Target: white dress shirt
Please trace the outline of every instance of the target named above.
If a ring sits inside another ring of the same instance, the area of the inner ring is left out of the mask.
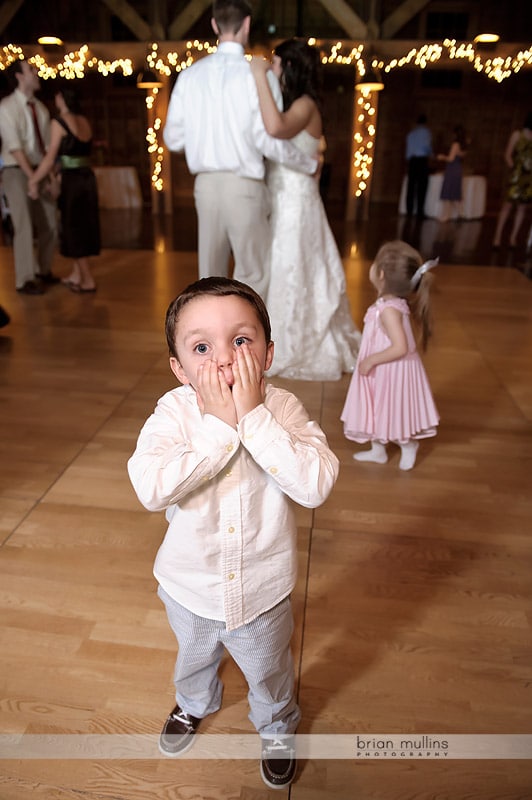
[[[298,171],[313,174],[318,162],[303,154],[287,140],[275,139],[266,133],[261,114],[256,86],[249,63],[244,56],[244,48],[237,42],[222,42],[215,53],[199,60],[180,74],[171,96],[163,136],[167,147],[172,151],[184,150],[188,167],[192,174],[219,171],[228,171],[242,177],[262,180],[265,172],[264,157],[285,164]],[[281,96],[278,81],[270,70],[268,79],[278,106],[281,107]]]
[[[194,389],[182,386],[165,394],[141,430],[135,451],[128,463],[129,476],[141,503],[150,511],[165,510],[169,528],[155,560],[154,573],[161,586],[176,601],[199,616],[225,621],[228,631],[242,626],[277,604],[293,590],[297,573],[296,528],[292,501],[312,509],[325,501],[337,479],[339,464],[318,424],[310,419],[300,401],[290,392],[268,385],[264,402],[249,413],[240,421],[236,430],[215,416],[200,413]]]
[[[28,105],[28,97],[17,88],[12,93],[3,99],[0,104],[0,134],[2,142],[1,154],[5,167],[18,166],[18,161],[11,155],[13,150],[23,150],[30,164],[34,166],[40,163],[42,156],[35,134],[35,130],[31,110]],[[50,116],[46,106],[39,100],[33,98],[34,105],[43,142],[47,146],[49,142]]]

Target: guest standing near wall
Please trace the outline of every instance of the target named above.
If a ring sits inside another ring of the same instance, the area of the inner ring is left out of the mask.
[[[15,267],[16,291],[29,295],[42,295],[46,287],[59,281],[51,272],[51,267],[56,245],[57,229],[56,199],[49,193],[47,184],[42,185],[39,192],[32,199],[28,195],[28,182],[44,155],[49,142],[50,117],[46,106],[34,96],[41,86],[36,69],[26,61],[17,59],[6,69],[6,76],[13,91],[0,102],[0,122],[1,154],[3,165],[2,183],[9,207],[13,230],[13,247]],[[37,261],[34,254],[34,231],[37,239]]]
[[[408,168],[407,196],[406,203],[408,216],[412,216],[414,209],[415,200],[417,217],[422,220],[425,216],[424,209],[429,177],[429,160],[433,154],[432,147],[432,136],[427,124],[427,118],[425,114],[421,114],[418,118],[416,125],[408,135],[406,141],[406,157]]]
[[[60,251],[63,256],[74,260],[70,275],[62,281],[71,291],[79,293],[96,292],[96,286],[90,267],[89,258],[100,253],[100,235],[97,182],[89,160],[92,146],[92,130],[88,119],[82,114],[77,89],[67,84],[56,91],[55,100],[58,116],[52,120],[50,148],[29,182],[29,190],[32,196],[38,195],[38,183],[54,169],[55,161],[59,155],[61,170],[61,192],[59,198],[59,207],[61,214],[60,239]]]
[[[463,159],[466,154],[466,135],[463,126],[455,126],[454,131],[454,137],[448,154],[438,154],[437,159],[446,162],[440,198],[443,204],[441,219],[442,222],[448,221],[451,216],[456,219],[461,217],[462,211],[462,189],[463,169],[462,165]]]
[[[514,221],[510,236],[510,247],[515,247],[517,243],[517,237],[524,218],[526,209],[532,201],[532,111],[527,115],[522,129],[514,131],[509,138],[504,157],[506,163],[510,170],[510,175],[505,200],[499,213],[497,225],[493,242],[493,247],[498,248],[501,243],[502,232],[513,207],[516,209]]]

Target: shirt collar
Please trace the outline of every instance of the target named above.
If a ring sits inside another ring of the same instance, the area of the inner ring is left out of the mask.
[[[217,48],[217,52],[221,53],[243,55],[244,53],[244,47],[240,43],[233,41],[225,41],[218,44]]]
[[[20,104],[25,105],[31,100],[34,101],[37,99],[33,96],[29,97],[23,92],[18,88],[14,89],[14,94]]]

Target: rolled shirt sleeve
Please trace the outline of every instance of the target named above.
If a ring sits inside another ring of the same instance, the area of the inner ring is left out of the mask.
[[[277,397],[271,408],[265,405],[260,405],[242,419],[238,427],[242,443],[262,470],[277,484],[283,493],[302,506],[312,508],[321,505],[329,495],[338,476],[339,460],[328,446],[326,438],[318,424],[310,419],[305,409],[294,395],[287,393],[284,397]]]

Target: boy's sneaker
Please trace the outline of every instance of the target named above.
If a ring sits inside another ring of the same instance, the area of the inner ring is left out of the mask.
[[[165,755],[171,757],[178,757],[188,750],[194,743],[196,730],[201,720],[183,711],[177,704],[168,717],[162,730],[159,740],[159,750]]]
[[[294,778],[296,765],[295,739],[293,735],[281,735],[272,738],[261,737],[262,747],[260,771],[264,783],[272,789],[281,789],[289,785]]]

